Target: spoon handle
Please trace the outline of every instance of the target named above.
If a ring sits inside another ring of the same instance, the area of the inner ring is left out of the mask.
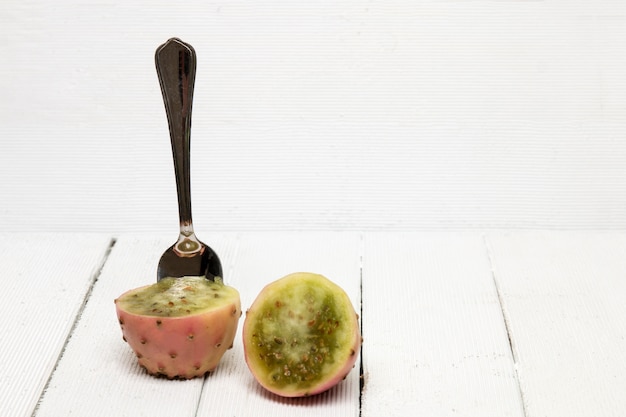
[[[190,179],[190,136],[192,105],[196,66],[196,55],[192,46],[176,38],[171,38],[157,49],[155,55],[155,64],[164,101],[168,122],[174,163],[178,200],[181,231],[185,230],[191,234],[193,233],[192,225]]]

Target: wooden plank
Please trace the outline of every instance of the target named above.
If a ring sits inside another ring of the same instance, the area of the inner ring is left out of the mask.
[[[13,234],[1,233],[0,238],[1,267],[3,275],[4,300],[0,305],[0,343],[3,360],[2,371],[0,375],[0,416],[30,416],[36,405],[63,348],[108,250],[111,238],[105,235],[83,234]]]
[[[115,317],[113,299],[128,289],[152,282],[158,258],[171,241],[158,238],[123,236],[118,240],[98,281],[76,329],[39,408],[37,416],[80,415],[101,416],[191,416],[226,415],[243,416],[268,414],[318,416],[320,411],[337,410],[340,415],[358,415],[358,369],[336,389],[325,395],[303,400],[283,401],[264,392],[253,379],[244,362],[240,328],[232,349],[227,352],[217,370],[206,378],[187,381],[172,381],[151,377],[138,367],[135,356],[121,339],[121,333]],[[251,235],[230,234],[213,236],[210,244],[221,257],[227,283],[239,289],[244,310],[250,304],[263,285],[290,272],[301,270],[317,271],[333,278],[347,290],[357,305],[359,300],[359,273],[358,236],[354,234],[282,234],[260,233]]]
[[[623,416],[626,411],[626,295],[626,233],[550,232],[517,232],[513,234],[493,233],[488,235],[487,240],[514,350],[526,410],[529,417],[542,416]]]
[[[323,274],[341,286],[349,295],[356,309],[360,304],[360,239],[357,233],[265,233],[245,234],[240,237],[236,259],[228,275],[228,282],[240,290],[244,312],[265,284],[293,272],[308,271]],[[343,382],[331,390],[317,396],[295,399],[284,399],[267,392],[256,383],[244,362],[242,344],[240,339],[243,316],[238,335],[231,353],[214,374],[207,378],[198,410],[197,417],[226,416],[312,416],[359,416],[359,369],[358,364]]]
[[[92,230],[169,231],[177,211],[168,128],[152,58],[157,45],[175,34],[192,43],[198,54],[192,137],[192,173],[195,222],[220,230],[283,229],[397,230],[445,227],[479,227],[626,228],[626,121],[626,2],[619,0],[472,0],[300,1],[185,0],[184,5],[168,0],[57,0],[1,0],[0,52],[6,58],[0,68],[0,162],[1,230],[65,230],[69,227]]]
[[[362,396],[362,416],[523,416],[523,409],[504,323],[483,240],[478,233],[448,233],[401,234],[366,233],[363,261],[363,348],[364,388]]]

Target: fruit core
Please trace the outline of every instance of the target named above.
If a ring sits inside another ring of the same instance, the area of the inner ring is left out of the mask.
[[[338,308],[336,298],[329,294],[325,288],[305,285],[285,288],[286,292],[277,293],[269,297],[259,308],[259,319],[251,330],[252,342],[251,346],[257,358],[264,363],[269,377],[280,386],[295,384],[301,387],[314,385],[335,366],[342,364],[345,358],[335,358],[335,353],[350,342],[351,332],[342,328],[346,323],[350,323],[351,319],[342,313],[345,309]]]

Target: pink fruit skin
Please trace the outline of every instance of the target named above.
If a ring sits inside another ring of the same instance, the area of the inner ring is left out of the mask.
[[[116,310],[124,338],[136,354],[140,365],[153,375],[161,375],[171,378],[181,378],[188,379],[203,375],[215,369],[226,350],[232,346],[241,312],[240,301],[215,310],[181,317],[159,317],[133,314],[120,309],[116,302]]]

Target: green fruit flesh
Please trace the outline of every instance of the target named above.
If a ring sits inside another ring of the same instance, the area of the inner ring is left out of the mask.
[[[234,288],[225,285],[221,282],[212,282],[203,277],[184,277],[182,278],[166,278],[153,285],[142,289],[117,300],[121,309],[139,315],[162,317],[180,317],[224,306],[232,302],[234,297],[238,297],[238,294]]]
[[[266,383],[284,389],[306,390],[317,385],[345,363],[347,358],[356,353],[345,347],[354,345],[354,328],[355,317],[348,299],[336,297],[336,291],[328,280],[302,278],[280,288],[270,294],[255,310],[255,318],[250,328],[249,358],[262,367],[267,379]],[[351,307],[346,309],[346,303]]]

